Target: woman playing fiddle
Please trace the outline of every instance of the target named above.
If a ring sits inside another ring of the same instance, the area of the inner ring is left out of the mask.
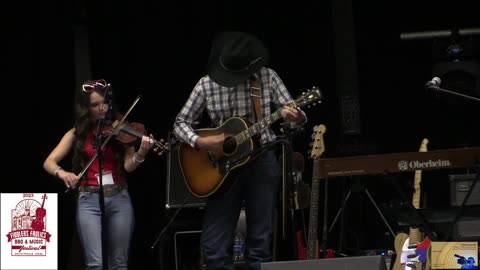
[[[105,99],[105,94],[109,86],[105,80],[97,80],[95,81],[86,81],[80,90],[76,92],[74,108],[74,127],[66,132],[58,144],[44,161],[43,167],[49,173],[64,182],[65,186],[73,189],[77,187],[79,192],[76,212],[77,228],[84,252],[86,269],[103,269],[102,257],[102,226],[99,190],[103,190],[104,214],[104,230],[107,234],[105,239],[108,257],[108,265],[110,269],[127,269],[130,243],[132,237],[134,225],[134,215],[131,200],[127,189],[126,174],[135,170],[144,160],[147,154],[155,144],[152,137],[143,135],[139,146],[122,144],[119,140],[108,140],[101,150],[102,163],[98,163],[98,137],[99,121],[109,123],[112,119],[105,119],[111,117]],[[58,165],[68,154],[73,151],[72,162],[72,171],[67,171]],[[98,188],[101,181],[103,189]],[[88,162],[94,157],[93,163]],[[84,174],[78,175],[84,169]]]

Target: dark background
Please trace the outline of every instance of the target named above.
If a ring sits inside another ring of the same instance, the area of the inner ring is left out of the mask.
[[[270,67],[277,71],[294,97],[313,86],[319,86],[324,97],[321,105],[305,109],[309,120],[303,132],[294,138],[292,144],[306,159],[303,179],[309,183],[311,176],[311,162],[308,151],[314,125],[327,125],[325,157],[332,157],[417,151],[423,138],[429,138],[428,150],[478,146],[478,103],[450,95],[438,94],[424,89],[423,85],[433,77],[443,75],[432,71],[437,59],[434,50],[444,55],[451,38],[435,38],[407,40],[400,39],[401,33],[473,28],[480,27],[477,11],[471,0],[442,3],[431,1],[354,1],[349,9],[350,1],[302,1],[281,3],[262,1],[143,1],[80,1],[16,2],[2,10],[2,17],[7,19],[4,25],[4,78],[2,82],[4,98],[5,140],[9,140],[3,156],[6,161],[3,192],[58,192],[60,201],[60,267],[66,267],[68,261],[80,254],[70,250],[73,227],[73,197],[63,194],[64,186],[42,169],[43,161],[71,124],[73,96],[84,79],[104,78],[111,82],[117,104],[125,111],[139,94],[142,98],[128,117],[133,122],[140,122],[158,139],[166,139],[178,112],[198,79],[204,75],[212,37],[219,30],[239,30],[253,33],[264,40],[271,53]],[[136,230],[132,260],[133,270],[143,267],[160,268],[159,257],[172,258],[171,251],[150,248],[172,213],[165,209],[167,157],[152,154],[139,170],[132,174],[129,181],[132,198],[136,211]],[[361,194],[352,197],[346,211],[350,215],[344,251],[393,248],[393,237],[384,239],[384,233],[388,231],[367,198]],[[430,207],[445,207],[449,205],[448,172],[424,172],[423,191]],[[358,178],[387,213],[402,200],[395,188],[380,176]],[[341,193],[348,189],[351,179],[332,180],[329,213],[333,217],[340,205]],[[478,44],[476,35],[456,40],[466,48],[458,59],[478,61]],[[478,84],[473,90],[450,77],[442,77],[442,87],[479,97]],[[404,186],[406,194],[411,196],[413,173],[393,176]],[[389,221],[396,230],[404,229],[396,225],[395,215],[388,215]],[[331,233],[331,246],[337,248],[337,234]],[[185,211],[184,219],[196,214]]]

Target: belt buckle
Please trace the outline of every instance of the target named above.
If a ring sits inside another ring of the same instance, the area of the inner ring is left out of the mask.
[[[110,197],[116,194],[121,192],[124,188],[124,185],[122,184],[117,184],[119,185],[112,184],[114,185],[110,185],[104,186],[104,196],[106,197]]]
[[[108,185],[104,186],[104,195],[105,197],[109,197],[113,195],[115,190],[115,185]]]

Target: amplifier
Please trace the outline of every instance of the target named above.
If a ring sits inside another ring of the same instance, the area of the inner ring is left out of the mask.
[[[450,200],[451,206],[461,206],[474,181],[476,180],[476,174],[457,174],[449,176],[450,184]],[[480,184],[478,181],[474,187],[465,205],[475,205],[480,204]]]
[[[203,208],[206,204],[206,198],[202,198],[192,195],[189,190],[185,183],[179,162],[178,153],[179,148],[180,144],[171,131],[168,135],[168,138],[170,150],[167,155],[166,197],[166,209],[169,209],[185,207],[192,207]]]
[[[201,250],[200,241],[201,230],[194,230],[192,231],[179,231],[174,234],[174,244],[175,266],[175,270],[198,269],[206,269],[205,261],[206,262]]]
[[[454,226],[453,235],[453,239],[456,241],[480,241],[480,217],[466,217],[468,218],[463,218],[456,222]]]

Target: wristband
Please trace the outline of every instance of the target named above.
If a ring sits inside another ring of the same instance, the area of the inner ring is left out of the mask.
[[[58,178],[58,174],[59,170],[63,169],[61,168],[63,167],[59,166],[58,167],[57,166],[53,172],[54,177],[57,178]]]

